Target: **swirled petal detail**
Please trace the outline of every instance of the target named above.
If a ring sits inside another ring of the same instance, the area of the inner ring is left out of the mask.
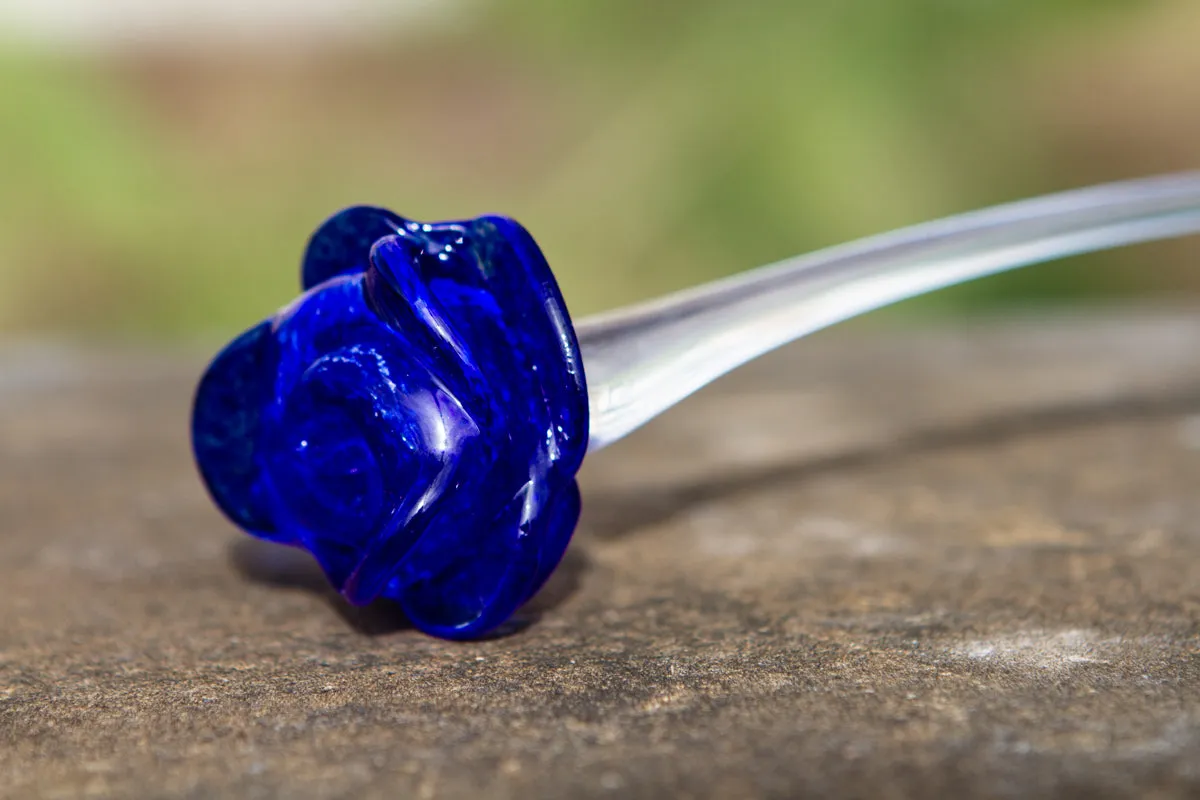
[[[386,596],[399,602],[416,626],[439,637],[476,637],[502,624],[539,589],[562,557],[579,516],[579,497],[574,478],[586,450],[588,424],[585,379],[570,319],[546,261],[527,231],[503,216],[434,224],[410,222],[384,209],[363,206],[345,210],[324,223],[311,238],[301,274],[306,290],[295,302],[234,340],[211,364],[196,393],[192,438],[199,469],[216,503],[236,524],[253,535],[309,549],[339,593],[358,605]]]
[[[337,276],[358,274],[366,271],[371,247],[379,238],[395,233],[411,223],[386,209],[372,206],[354,206],[338,212],[325,221],[311,236],[302,261],[301,274],[302,289],[307,290]]]

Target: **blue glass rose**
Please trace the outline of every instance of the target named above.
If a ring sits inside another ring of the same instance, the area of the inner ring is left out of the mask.
[[[216,357],[198,385],[193,416],[193,447],[200,471],[215,502],[233,522],[254,536],[310,550],[338,592],[358,605],[383,597],[397,600],[416,627],[447,639],[479,636],[504,622],[539,589],[561,559],[577,522],[580,503],[575,476],[587,447],[588,397],[576,338],[551,271],[532,237],[512,219],[496,217],[432,224],[414,223],[381,208],[353,207],[333,216],[313,234],[303,262],[304,295],[237,338]]]

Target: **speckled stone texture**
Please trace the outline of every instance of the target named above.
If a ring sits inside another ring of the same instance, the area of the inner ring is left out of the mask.
[[[581,528],[562,568],[524,617],[532,623],[504,637],[465,644],[435,640],[408,628],[387,605],[355,611],[340,603],[305,559],[237,534],[209,503],[188,459],[187,408],[203,355],[8,347],[0,363],[0,797],[796,797],[1187,796],[1200,787],[1200,315],[1041,319],[905,335],[836,331],[792,347],[730,377],[584,465]]]

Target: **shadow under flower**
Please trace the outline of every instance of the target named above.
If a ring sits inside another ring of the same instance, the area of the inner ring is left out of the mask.
[[[313,557],[303,550],[249,537],[233,540],[228,548],[230,562],[240,576],[252,583],[285,589],[297,589],[317,595],[327,602],[349,627],[362,635],[376,637],[415,628],[398,604],[388,600],[378,600],[362,607],[350,604],[330,586],[326,577]],[[507,637],[525,630],[535,623],[543,614],[553,610],[570,598],[580,587],[583,575],[590,567],[590,561],[579,547],[568,549],[559,567],[538,594],[508,622],[482,638],[486,640]]]

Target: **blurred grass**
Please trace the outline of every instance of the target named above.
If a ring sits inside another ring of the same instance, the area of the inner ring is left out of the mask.
[[[1044,191],[1195,165],[1200,118],[1170,109],[1200,106],[1195,87],[1200,16],[1192,0],[822,1],[626,0],[509,0],[484,4],[450,24],[352,48],[174,53],[143,51],[94,56],[9,51],[0,66],[0,329],[175,335],[230,333],[294,295],[298,255],[312,226],[343,204],[376,201],[415,218],[445,218],[497,211],[518,217],[535,233],[556,268],[573,313],[583,314],[883,229]],[[1112,253],[979,282],[909,306],[910,313],[952,312],[1038,301],[1061,302],[1200,287],[1184,268],[1200,253],[1194,244]]]

